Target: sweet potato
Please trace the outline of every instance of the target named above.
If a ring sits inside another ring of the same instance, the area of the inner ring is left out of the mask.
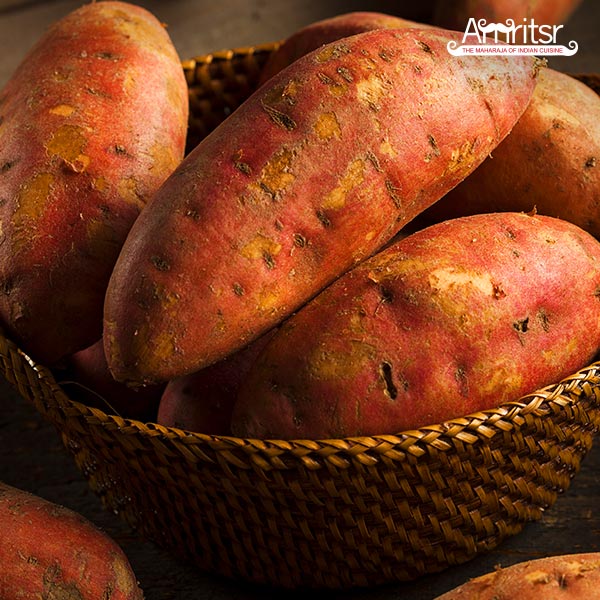
[[[597,598],[600,584],[600,553],[596,552],[547,557],[515,564],[505,568],[498,568],[493,572],[476,578],[438,597],[437,600],[539,600],[580,600]]]
[[[538,62],[529,57],[474,57],[459,61],[447,53],[447,36],[435,30],[376,30],[335,42],[301,58],[267,82],[191,152],[159,190],[133,225],[110,279],[105,302],[104,336],[107,361],[115,379],[136,384],[171,379],[200,369],[236,351],[276,325],[347,269],[372,254],[413,218],[471,172],[510,130],[531,98]]]
[[[85,518],[71,510],[0,482],[0,596],[3,600],[44,599],[101,600],[141,600],[143,596],[127,558],[116,542]]]
[[[544,69],[541,73],[532,99],[527,109],[508,137],[493,151],[492,155],[466,179],[422,215],[423,223],[429,223],[459,216],[484,212],[511,211],[530,211],[535,208],[539,213],[569,220],[600,238],[600,97],[584,84],[570,76],[550,69]]]
[[[438,224],[411,235],[348,272],[286,322],[261,353],[240,390],[232,418],[232,432],[243,437],[318,438],[394,433],[440,422],[516,400],[587,365],[600,346],[600,243],[575,225],[554,218],[516,213],[499,213],[466,217]]]
[[[539,25],[563,25],[580,4],[582,0],[436,0],[434,11],[434,22],[443,27],[464,31],[470,18],[476,20],[485,19],[487,23],[498,23],[505,24],[508,19],[512,19],[517,26],[523,24],[524,19],[533,20]],[[519,43],[524,40],[522,36],[518,38]]]
[[[184,429],[210,435],[231,435],[231,418],[233,407],[240,387],[256,358],[276,330],[271,330],[248,346],[214,364],[194,373],[174,379],[167,384],[159,403],[157,422],[162,425]]]
[[[132,388],[114,380],[110,372],[106,361],[102,338],[89,347],[66,358],[60,368],[55,369],[55,376],[58,382],[71,398],[90,406],[96,407],[110,414],[117,414],[123,417],[145,421],[155,421],[161,396],[164,390],[164,384],[137,388]]]
[[[0,319],[11,338],[35,359],[51,366],[66,355],[89,346],[102,335],[103,300],[110,273],[129,228],[152,193],[182,159],[187,125],[187,89],[183,71],[175,50],[162,24],[144,9],[121,2],[97,2],[81,7],[54,24],[30,51],[0,94],[0,220],[2,224],[0,251]]]
[[[270,56],[261,72],[260,82],[263,83],[296,60],[323,45],[357,34],[377,29],[398,29],[414,27],[423,28],[429,28],[430,26],[383,13],[362,11],[343,14],[313,23],[299,30],[286,39]]]

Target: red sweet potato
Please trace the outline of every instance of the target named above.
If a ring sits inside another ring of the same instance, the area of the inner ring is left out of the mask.
[[[46,599],[101,600],[141,600],[143,596],[127,558],[115,541],[82,516],[69,509],[0,482],[0,596],[3,600]]]
[[[210,435],[231,435],[231,417],[233,408],[239,389],[256,358],[276,330],[272,330],[246,347],[214,364],[194,373],[177,378],[168,383],[160,400],[157,422],[162,425],[184,429]]]
[[[356,34],[378,29],[397,29],[414,27],[426,28],[430,26],[383,13],[361,11],[343,14],[313,23],[297,31],[284,41],[270,56],[262,70],[259,82],[263,83],[296,60],[321,46]]]
[[[422,223],[429,223],[459,216],[484,212],[513,211],[530,211],[535,208],[539,213],[566,219],[585,229],[600,239],[600,131],[600,97],[585,84],[565,74],[545,68],[541,73],[530,104],[510,134],[474,172],[422,215]]]
[[[0,220],[2,224],[0,251],[0,318],[10,337],[35,359],[49,365],[66,355],[89,346],[102,335],[103,300],[110,273],[129,228],[152,193],[182,159],[187,125],[187,89],[183,71],[175,50],[162,24],[143,8],[120,2],[97,2],[81,7],[54,24],[30,51],[0,94]]]
[[[89,347],[66,358],[62,367],[55,369],[55,376],[58,382],[71,398],[87,405],[99,408],[108,414],[117,414],[123,417],[145,421],[155,421],[161,396],[164,390],[164,385],[147,386],[140,388],[132,388],[114,380],[109,370],[105,357],[102,338]]]
[[[369,31],[331,44],[301,58],[264,85],[192,151],[159,190],[133,225],[111,277],[105,301],[104,337],[107,361],[115,379],[136,384],[171,379],[206,367],[246,345],[281,321],[341,274],[376,251],[407,223],[470,173],[505,136],[525,109],[534,87],[537,62],[529,57],[474,57],[458,61],[447,52],[448,36],[435,30],[406,29]]]
[[[578,600],[590,600],[598,597],[598,590],[600,586],[600,552],[554,556],[518,563],[505,568],[498,568],[493,572],[476,578],[438,597],[437,600]]]
[[[241,437],[318,438],[395,433],[448,420],[514,400],[569,375],[590,362],[600,346],[600,242],[573,224],[546,216],[531,216],[520,213],[495,213],[447,221],[412,234],[344,275],[286,322],[261,353],[240,390],[232,418],[232,431]]]

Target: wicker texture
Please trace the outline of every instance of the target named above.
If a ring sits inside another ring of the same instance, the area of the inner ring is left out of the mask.
[[[600,425],[600,363],[595,363],[563,381],[499,408],[402,434],[332,440],[263,441],[204,435],[124,419],[70,400],[46,368],[32,363],[11,341],[0,335],[0,363],[4,376],[55,426],[84,476],[109,510],[117,512],[144,536],[204,569],[231,577],[289,587],[304,586],[340,588],[409,580],[465,561],[519,532],[527,522],[538,518],[570,484]],[[223,52],[184,63],[189,86],[192,115],[190,123],[191,145],[197,142],[254,90],[260,68],[275,44],[257,48]]]
[[[271,43],[257,46],[223,51],[194,58],[183,63],[189,91],[190,107],[190,114],[188,138],[188,151],[197,145],[199,141],[209,133],[256,89],[261,69],[271,53],[278,47],[279,43]]]
[[[57,385],[49,369],[33,365],[12,342],[0,336],[0,361],[5,375],[57,429],[84,476],[109,510],[117,512],[144,536],[204,569],[231,577],[286,586],[350,587],[413,579],[465,561],[519,532],[528,521],[535,520],[568,488],[600,425],[600,363],[594,364],[561,382],[513,403],[441,424],[402,434],[334,440],[261,441],[196,434],[120,418],[70,400]]]

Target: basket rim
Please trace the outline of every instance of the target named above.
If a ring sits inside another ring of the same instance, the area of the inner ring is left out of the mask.
[[[49,368],[34,361],[9,338],[0,331],[0,353],[4,353],[18,355],[36,375],[39,381],[50,388],[57,405],[62,408],[76,409],[81,417],[98,421],[107,426],[118,429],[124,435],[140,435],[153,438],[160,436],[164,439],[190,443],[208,444],[213,450],[224,450],[244,446],[259,451],[269,450],[288,451],[296,449],[310,452],[323,448],[339,451],[347,451],[357,447],[371,450],[383,445],[389,449],[405,451],[422,443],[435,444],[436,440],[441,450],[452,438],[468,444],[482,437],[492,438],[497,432],[492,428],[509,429],[522,423],[527,415],[542,416],[551,412],[553,407],[558,410],[567,405],[574,405],[582,394],[589,394],[597,385],[596,399],[600,405],[600,358],[559,381],[543,387],[517,399],[502,403],[496,407],[475,412],[418,428],[390,434],[314,439],[272,439],[242,438],[230,435],[214,435],[161,425],[155,422],[144,422],[114,414],[108,413],[99,408],[89,406],[71,398],[58,382]]]

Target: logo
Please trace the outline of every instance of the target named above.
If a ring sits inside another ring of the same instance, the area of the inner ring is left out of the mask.
[[[573,40],[568,43],[568,47],[557,43],[557,34],[564,25],[538,25],[534,19],[523,18],[523,24],[516,25],[514,19],[507,19],[504,24],[500,23],[489,23],[484,19],[470,18],[465,29],[461,45],[454,40],[448,42],[447,49],[453,56],[494,54],[511,55],[546,55],[573,56],[578,51],[578,44]]]

